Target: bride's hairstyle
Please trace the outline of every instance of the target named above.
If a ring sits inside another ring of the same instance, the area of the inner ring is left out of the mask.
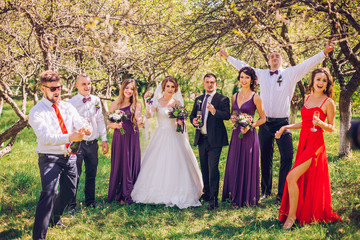
[[[133,83],[134,87],[133,95],[131,96],[130,101],[131,105],[130,110],[132,114],[130,119],[135,131],[135,129],[137,125],[134,112],[135,114],[136,107],[138,100],[138,93],[136,84],[135,80],[129,78],[124,80],[123,81],[120,88],[119,95],[119,96],[116,101],[117,101],[117,109],[119,109],[125,98],[124,91],[127,86],[128,85],[132,83]]]
[[[238,74],[237,80],[240,81],[240,76],[243,71],[246,75],[250,76],[251,79],[250,88],[252,91],[256,92],[257,86],[257,77],[255,71],[250,67],[244,67],[241,69],[240,70]]]
[[[331,98],[334,96],[333,85],[333,77],[332,77],[328,68],[322,68],[324,67],[316,69],[313,72],[312,71],[310,83],[307,90],[308,90],[308,94],[310,94],[314,92],[314,79],[316,74],[319,73],[323,73],[326,75],[327,81],[327,85],[326,90],[323,91],[324,94]]]
[[[177,92],[179,87],[178,82],[176,78],[171,76],[168,76],[164,78],[161,85],[162,89],[162,91],[164,91],[166,86],[167,82],[172,82],[174,84],[175,88],[175,93]]]

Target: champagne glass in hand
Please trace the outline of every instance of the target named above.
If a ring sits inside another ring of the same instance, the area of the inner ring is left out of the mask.
[[[313,118],[314,121],[316,119],[314,118],[319,118],[320,116],[320,112],[318,111],[314,111]],[[313,132],[316,132],[317,130],[314,124],[313,123],[313,128],[311,128],[312,133]]]
[[[200,128],[202,125],[202,114],[201,110],[198,110],[197,113],[197,121],[199,125],[197,128],[197,129],[201,129]]]

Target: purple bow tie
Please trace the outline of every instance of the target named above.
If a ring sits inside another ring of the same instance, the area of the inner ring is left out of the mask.
[[[82,102],[83,100],[83,103],[85,103],[88,101],[91,101],[91,97],[87,97],[89,98],[83,98]]]
[[[278,75],[276,74],[278,74],[278,70],[274,70],[276,71],[270,71],[270,76],[272,76],[274,74]]]

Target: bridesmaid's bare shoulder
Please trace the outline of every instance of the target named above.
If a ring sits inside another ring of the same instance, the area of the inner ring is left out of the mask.
[[[111,112],[115,111],[118,105],[118,100],[116,100],[112,102],[109,107],[109,112]]]

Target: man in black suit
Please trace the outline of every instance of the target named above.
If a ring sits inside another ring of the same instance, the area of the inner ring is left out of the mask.
[[[223,120],[230,120],[230,105],[229,98],[218,93],[216,93],[217,82],[216,75],[209,73],[204,76],[203,86],[204,86],[206,94],[199,96],[195,100],[194,106],[190,116],[190,120],[193,125],[198,128],[196,131],[194,146],[198,146],[200,159],[200,162],[204,186],[203,194],[201,200],[209,202],[209,209],[211,210],[218,206],[218,202],[219,180],[220,176],[218,168],[222,147],[228,145],[228,139],[226,130]],[[197,112],[201,113],[202,121],[200,125],[197,113]]]

